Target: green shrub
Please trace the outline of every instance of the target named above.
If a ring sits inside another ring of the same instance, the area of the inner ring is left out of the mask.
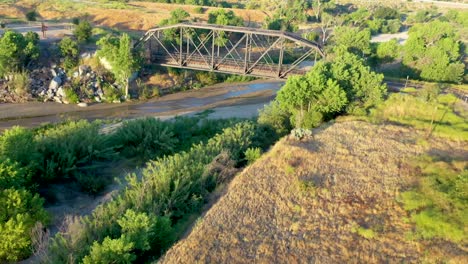
[[[73,88],[69,87],[68,88],[64,88],[65,98],[65,99],[71,103],[78,103],[79,101],[79,97],[77,93],[75,92]]]
[[[18,162],[22,166],[30,166],[34,167],[36,163],[39,156],[36,143],[34,139],[34,134],[31,130],[16,126],[12,128],[4,131],[2,135],[0,135],[0,159],[9,159],[13,162]]]
[[[121,228],[121,231],[126,240],[130,241],[134,244],[134,248],[140,250],[146,250],[150,249],[149,238],[154,234],[151,234],[152,230],[152,224],[155,222],[154,219],[150,219],[146,213],[137,213],[129,208],[123,217],[117,221]]]
[[[0,260],[2,261],[15,262],[23,259],[30,255],[31,253],[30,247],[31,245],[30,233],[31,227],[25,224],[25,216],[22,214],[18,214],[4,222],[0,222]]]
[[[38,40],[37,35],[33,33],[29,33],[24,36],[20,33],[10,30],[6,30],[0,38],[0,76],[4,76],[6,74],[10,72],[17,72],[23,67],[27,66],[30,62],[35,60],[39,57],[39,53]]]
[[[79,62],[78,58],[79,52],[79,47],[77,42],[68,37],[65,37],[60,41],[59,46],[60,53],[64,60],[63,65],[66,70],[71,70],[78,66]]]
[[[124,156],[129,157],[138,157],[144,160],[169,154],[173,152],[178,141],[174,135],[173,125],[168,122],[164,122],[152,117],[142,119],[127,121],[117,131],[113,136],[112,140],[119,148]]]
[[[93,244],[91,248],[90,254],[86,256],[83,260],[83,264],[105,264],[110,263],[123,264],[132,263],[137,257],[131,252],[134,248],[132,243],[123,238],[115,239],[111,239],[107,236],[101,244],[96,241]]]
[[[120,101],[123,95],[122,91],[119,89],[107,83],[103,85],[103,88],[104,96],[105,101],[109,102]]]
[[[38,13],[34,10],[30,11],[28,11],[25,16],[27,17],[25,18],[29,21],[36,21],[38,16]]]
[[[397,39],[393,39],[387,42],[379,43],[377,46],[376,54],[379,61],[383,62],[383,63],[395,61],[394,60],[399,57],[400,48]]]
[[[465,168],[461,173],[457,165],[458,161],[452,161],[450,156],[444,157],[442,162],[439,157],[423,156],[411,162],[411,165],[419,167],[422,175],[415,188],[402,193],[399,198],[402,203],[405,210],[409,211],[411,215],[410,219],[415,225],[415,235],[423,239],[439,238],[451,241],[455,243],[459,243],[468,239],[468,235],[464,232],[466,215],[468,214],[468,192],[466,191],[468,186],[468,172]]]
[[[31,83],[28,72],[26,71],[17,71],[19,72],[14,72],[12,73],[12,77],[13,77],[8,83],[10,87],[17,95],[24,96],[28,94],[30,90],[30,83]]]
[[[92,172],[92,171],[90,172],[86,172],[75,175],[75,178],[77,183],[81,190],[87,193],[92,194],[96,194],[103,190],[106,187],[110,180],[102,175],[98,175]]]
[[[203,14],[205,11],[203,7],[195,7],[193,10],[194,13],[199,14]]]
[[[180,152],[171,156],[161,157],[154,161],[148,162],[140,177],[134,174],[127,176],[128,187],[118,196],[108,203],[97,208],[90,217],[82,220],[82,230],[79,236],[73,236],[69,233],[57,235],[51,244],[51,258],[58,262],[62,262],[71,257],[78,260],[86,256],[83,261],[87,263],[112,260],[116,257],[123,259],[133,259],[132,251],[138,244],[140,248],[148,248],[145,241],[149,241],[151,252],[158,255],[172,243],[175,236],[180,230],[170,228],[171,224],[176,225],[193,212],[198,212],[212,188],[212,182],[216,183],[218,174],[210,172],[207,166],[222,152],[230,153],[230,158],[236,162],[242,162],[246,149],[253,145],[258,128],[251,122],[242,122],[225,129],[205,143],[194,145],[188,152]],[[147,225],[139,222],[147,223],[146,218],[156,219],[156,224],[148,231]],[[112,248],[119,249],[117,253],[111,250],[110,244],[116,244]],[[89,244],[95,241],[90,252]]]
[[[261,149],[257,147],[258,148],[248,148],[245,153],[245,159],[247,160],[248,164],[253,164],[256,160],[260,158],[262,154],[262,150]]]
[[[39,132],[37,137],[39,152],[42,156],[41,165],[42,175],[45,180],[49,180],[57,178],[72,178],[80,174],[85,174],[96,170],[102,167],[104,162],[114,159],[116,155],[110,142],[108,136],[99,133],[99,125],[96,123],[90,123],[83,120],[81,121],[71,121]]]
[[[359,235],[367,239],[372,239],[376,237],[376,233],[371,229],[364,228],[362,227],[358,227],[356,231]]]
[[[79,25],[80,21],[80,19],[76,17],[72,19],[72,24],[77,25]]]
[[[22,167],[18,162],[12,162],[8,159],[0,161],[0,189],[17,188],[26,188],[31,187],[32,183],[32,173],[28,167]]]
[[[0,204],[3,204],[0,208],[0,261],[18,261],[25,258],[31,254],[31,230],[37,222],[47,223],[48,217],[46,212],[43,208],[43,200],[37,194],[33,195],[29,191],[22,189],[4,189],[0,191]]]
[[[375,18],[388,20],[389,19],[395,19],[399,17],[399,13],[398,10],[388,7],[382,6],[376,9],[373,15],[374,17]]]
[[[73,33],[78,41],[81,42],[86,42],[91,38],[92,34],[92,27],[90,23],[88,21],[84,20],[85,21],[80,21],[78,25],[76,26],[74,31]]]
[[[279,102],[275,100],[269,104],[264,106],[259,112],[258,123],[264,125],[268,126],[275,130],[275,131],[278,136],[282,136],[288,134],[292,127],[289,118],[288,112],[281,108]]]

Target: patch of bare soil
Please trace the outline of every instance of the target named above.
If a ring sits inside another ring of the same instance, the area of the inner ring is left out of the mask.
[[[434,245],[408,240],[405,235],[412,230],[412,225],[405,221],[407,214],[395,200],[399,193],[412,184],[412,169],[405,165],[407,160],[434,149],[450,152],[467,151],[466,143],[452,143],[433,140],[425,147],[417,145],[417,132],[408,128],[390,125],[375,125],[363,122],[352,121],[324,126],[314,131],[314,138],[301,141],[285,138],[275,145],[272,150],[255,163],[247,168],[231,182],[225,194],[194,226],[190,234],[171,248],[159,262],[166,263],[409,263],[419,263],[426,260],[428,252],[433,252]],[[458,263],[467,263],[466,252],[446,242],[440,241],[435,254]],[[373,235],[368,236],[358,231],[372,230]]]

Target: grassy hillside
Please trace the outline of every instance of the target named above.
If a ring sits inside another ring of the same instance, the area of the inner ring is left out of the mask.
[[[456,243],[440,237],[440,232],[431,238],[421,239],[423,226],[416,225],[401,198],[416,186],[424,173],[419,157],[431,156],[447,162],[458,161],[455,172],[466,171],[466,150],[468,146],[466,141],[450,141],[439,139],[421,140],[425,132],[402,126],[369,124],[365,122],[351,121],[323,126],[315,130],[313,138],[299,141],[287,137],[275,145],[273,149],[235,178],[228,188],[225,195],[197,222],[188,236],[170,249],[162,259],[161,263],[250,263],[254,261],[262,263],[342,263],[351,259],[358,263],[449,261],[453,263],[464,263],[468,260],[466,246],[466,228],[463,222],[461,240]]]

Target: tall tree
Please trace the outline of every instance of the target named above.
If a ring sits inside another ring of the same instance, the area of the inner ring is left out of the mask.
[[[18,68],[26,66],[30,62],[38,58],[39,57],[38,38],[37,33],[27,33],[25,37],[21,34],[13,31],[8,30],[4,34],[0,39],[0,77],[8,72],[18,70]]]
[[[100,50],[98,52],[98,56],[106,59],[110,63],[111,67],[110,71],[112,72],[116,79],[118,83],[124,86],[125,90],[125,95],[128,99],[129,79],[134,72],[138,70],[139,66],[139,59],[132,50],[131,44],[131,40],[128,34],[124,34],[118,39],[114,37],[107,36],[98,41],[98,45],[100,46]]]
[[[412,27],[409,32],[409,37],[403,48],[404,52],[403,63],[414,70],[419,73],[421,78],[425,80],[434,81],[461,82],[464,72],[465,65],[461,61],[461,44],[458,36],[453,26],[449,22],[433,21],[433,22],[422,24],[418,24]]]

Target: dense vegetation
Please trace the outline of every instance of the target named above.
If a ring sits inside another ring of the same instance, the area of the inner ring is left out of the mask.
[[[365,114],[367,110],[381,102],[386,94],[386,86],[382,84],[383,76],[370,70],[359,57],[345,50],[345,47],[340,47],[329,61],[320,62],[309,72],[303,76],[291,76],[279,92],[275,102],[261,113],[261,118],[268,122],[279,131],[286,129],[289,122],[298,128],[313,128],[325,121],[333,118],[342,113],[357,114]]]
[[[140,175],[132,174],[127,177],[128,187],[110,202],[97,208],[91,216],[82,218],[70,224],[66,230],[55,237],[52,243],[48,260],[55,263],[70,260],[78,263],[82,258],[85,263],[106,263],[124,260],[142,262],[160,254],[180,235],[192,214],[197,213],[208,199],[208,195],[230,178],[235,167],[244,163],[244,152],[250,147],[267,147],[274,139],[271,134],[266,134],[268,130],[252,122],[242,122],[225,129],[205,143],[195,144],[187,151],[164,157],[148,162]]]
[[[51,183],[59,183],[76,182],[83,192],[96,193],[102,190],[110,181],[112,176],[105,173],[106,169],[112,167],[113,162],[117,162],[123,158],[133,160],[133,164],[142,164],[147,160],[183,152],[191,148],[193,144],[202,144],[194,149],[202,148],[204,142],[226,128],[234,125],[237,120],[208,120],[200,118],[177,118],[172,121],[160,121],[152,118],[125,122],[115,133],[105,134],[100,131],[102,123],[98,122],[90,123],[86,121],[69,122],[53,126],[47,126],[32,130],[16,127],[6,131],[0,137],[0,183],[2,204],[8,205],[0,215],[0,228],[4,237],[0,242],[0,258],[4,261],[16,261],[28,256],[31,252],[31,230],[40,223],[47,224],[48,216],[42,208],[44,201],[36,192]],[[229,149],[232,156],[239,163],[243,163],[244,145],[237,147],[237,143],[227,135],[225,145],[210,146],[220,152]],[[260,136],[261,128],[249,123],[254,132],[251,136]],[[202,161],[201,170],[209,158],[219,154],[208,152]],[[254,147],[271,144],[256,138]],[[247,148],[255,138],[241,138],[237,140],[247,140]],[[42,193],[47,197],[52,197],[53,194]],[[237,128],[236,133],[240,133],[241,128]],[[195,156],[190,156],[190,160],[195,160]]]
[[[38,58],[39,54],[38,41],[39,43],[39,37],[36,33],[30,32],[23,36],[22,34],[12,31],[7,30],[0,38],[0,76],[4,76],[5,74],[21,70],[23,68],[29,63],[34,60]]]

